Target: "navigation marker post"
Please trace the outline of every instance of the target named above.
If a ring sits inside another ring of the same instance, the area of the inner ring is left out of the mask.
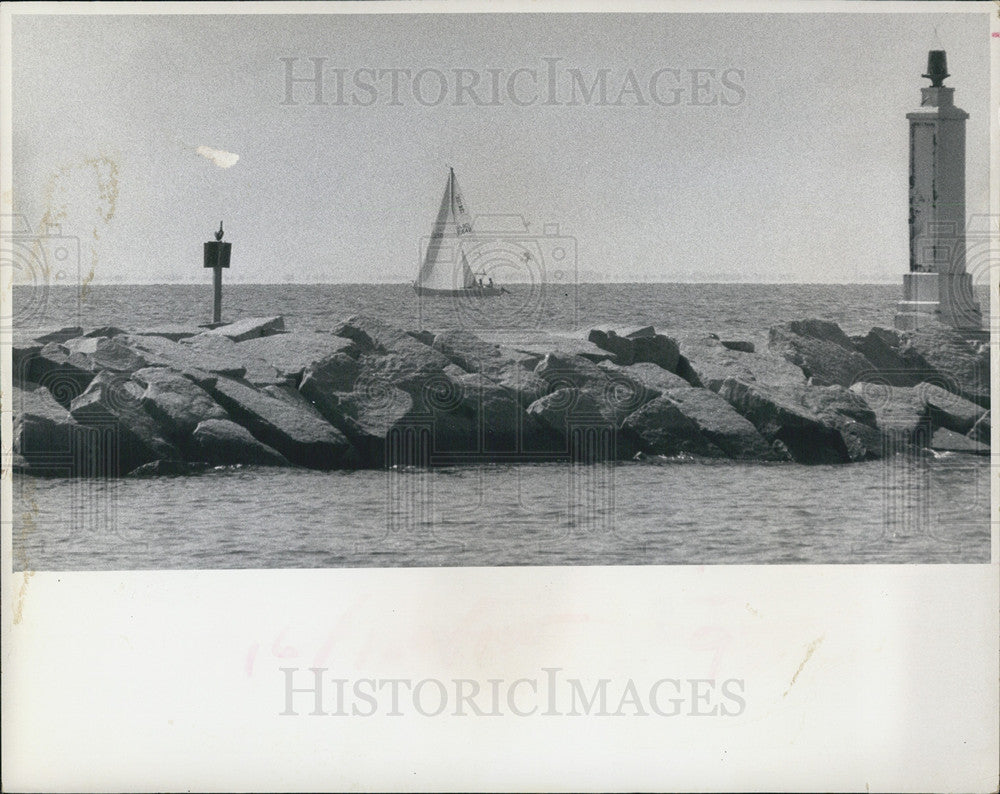
[[[215,241],[204,242],[204,268],[214,268],[214,291],[213,324],[221,324],[222,282],[222,268],[230,268],[231,243],[221,241],[224,233],[222,220],[219,229],[215,234]]]

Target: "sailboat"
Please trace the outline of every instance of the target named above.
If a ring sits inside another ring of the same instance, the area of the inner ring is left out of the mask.
[[[419,296],[449,296],[494,297],[507,293],[506,288],[483,283],[482,277],[477,279],[469,264],[461,239],[472,232],[471,220],[457,183],[453,169],[449,167],[449,173],[445,191],[418,276],[412,285]]]

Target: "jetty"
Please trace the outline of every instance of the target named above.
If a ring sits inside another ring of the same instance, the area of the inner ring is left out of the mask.
[[[672,335],[651,327],[599,327],[576,333],[524,333],[406,330],[371,316],[353,316],[327,331],[287,331],[282,317],[248,318],[214,328],[67,328],[16,332],[13,344],[13,469],[38,476],[106,477],[187,474],[218,466],[295,466],[322,470],[558,461],[594,463],[653,458],[665,460],[726,460],[808,464],[852,463],[898,455],[989,454],[989,344],[944,325],[929,323],[909,332],[876,327],[862,336],[847,336],[835,322],[807,318],[772,326],[764,350],[745,340],[721,339],[710,331]]]

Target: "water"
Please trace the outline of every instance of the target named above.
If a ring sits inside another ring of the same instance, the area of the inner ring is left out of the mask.
[[[19,569],[70,570],[423,566],[975,562],[989,562],[989,459],[946,455],[930,459],[899,458],[845,466],[676,461],[580,466],[552,464],[377,472],[325,472],[244,468],[217,469],[196,476],[112,481],[18,478],[15,482],[14,566]],[[526,284],[511,302],[418,301],[406,285],[231,286],[226,291],[227,316],[283,314],[291,329],[328,328],[352,312],[372,313],[411,328],[480,327],[585,328],[598,323],[653,324],[663,331],[707,330],[764,345],[770,323],[816,315],[836,320],[849,334],[890,323],[899,289],[891,285],[588,285],[532,296]],[[76,316],[76,290],[51,288],[41,300],[23,288],[14,293],[21,326],[106,325],[136,327],[201,321],[210,297],[202,286],[93,287]]]

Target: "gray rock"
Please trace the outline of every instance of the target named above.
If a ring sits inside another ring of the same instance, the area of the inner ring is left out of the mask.
[[[878,429],[876,415],[865,400],[857,393],[838,385],[824,387],[811,385],[799,389],[799,402],[840,434],[851,461],[876,460],[882,458],[886,452],[882,436]]]
[[[616,365],[611,362],[601,362],[598,366],[612,377],[621,376],[634,383],[640,384],[646,391],[645,398],[638,399],[641,404],[655,398],[667,391],[673,389],[690,387],[690,383],[683,378],[657,365],[646,362],[623,366]]]
[[[853,384],[850,390],[861,396],[875,413],[878,429],[884,440],[886,454],[902,449],[909,445],[925,446],[929,443],[933,427],[927,404],[917,387],[892,387],[881,384],[867,383]]]
[[[926,403],[931,421],[936,425],[961,434],[968,434],[980,419],[987,413],[986,409],[960,396],[931,383],[920,383],[916,388],[918,394]]]
[[[727,349],[716,339],[707,334],[692,334],[679,339],[680,356],[677,373],[694,385],[702,386],[718,392],[723,382],[729,378],[780,388],[784,388],[805,383],[805,376],[800,368],[788,362],[782,357],[766,351],[750,353]]]
[[[501,331],[479,332],[479,336],[485,341],[491,342],[526,356],[531,356],[539,360],[549,353],[556,353],[566,357],[579,356],[595,363],[611,359],[613,355],[574,332],[561,332],[533,330],[529,331]]]
[[[247,428],[259,440],[277,450],[294,464],[316,469],[354,468],[357,464],[355,451],[343,433],[327,422],[319,419],[312,413],[239,382],[220,377],[211,392],[212,397],[240,424]]]
[[[672,404],[695,425],[704,438],[731,458],[739,460],[774,460],[778,457],[768,442],[750,421],[739,414],[725,399],[710,390],[692,387],[686,384],[682,387],[674,387],[664,393],[664,400]]]
[[[390,432],[412,414],[414,407],[414,397],[385,381],[365,379],[355,383],[355,388],[349,392],[327,392],[313,403],[327,420],[341,429],[353,443],[361,456],[362,464],[369,467],[382,468],[390,461],[401,457],[398,449],[389,447],[397,442]],[[415,426],[427,428],[425,423],[416,422]]]
[[[144,464],[158,459],[173,460],[183,458],[177,448],[164,437],[158,425],[141,405],[142,386],[125,374],[103,371],[96,376],[83,394],[73,399],[69,412],[78,423],[95,429],[102,437],[100,447],[103,457],[96,462],[98,470],[118,477]]]
[[[34,336],[34,340],[44,345],[51,343],[61,343],[80,336],[84,333],[83,328],[78,326],[72,326],[63,328],[56,330],[40,331]]]
[[[603,389],[609,380],[608,373],[592,361],[580,356],[553,352],[547,354],[535,368],[534,373],[545,381],[550,392],[569,387]]]
[[[550,431],[548,435],[529,439],[527,445],[530,452],[569,455],[572,460],[584,459],[589,462],[630,458],[638,451],[633,434],[620,432],[620,427],[628,416],[622,412],[615,412],[602,389],[570,387],[559,388],[532,403],[527,410],[528,417]]]
[[[768,347],[770,351],[782,356],[791,363],[801,368],[806,377],[818,385],[840,385],[848,388],[855,382],[871,377],[875,372],[875,366],[854,349],[852,342],[835,323],[818,320],[801,320],[774,326],[770,329]]]
[[[219,360],[229,361],[235,370],[242,366],[245,371],[242,378],[252,384],[259,386],[297,381],[297,375],[285,375],[269,362],[255,355],[248,342],[236,343],[224,336],[213,336],[197,335],[183,340],[179,343],[180,347],[193,351],[199,356],[213,357]]]
[[[366,354],[360,358],[362,373],[359,377],[364,377],[371,380],[388,382],[418,398],[434,382],[442,375],[449,362],[443,355],[428,347],[415,342],[421,348],[404,353]]]
[[[230,344],[221,354],[218,348],[208,349],[172,341],[163,337],[154,336],[129,335],[117,338],[146,360],[150,366],[166,367],[187,375],[193,375],[201,385],[209,374],[241,379],[247,372],[246,365],[234,355],[235,345]]]
[[[322,415],[311,401],[310,401],[299,391],[290,385],[285,384],[279,385],[269,385],[261,387],[261,391],[278,399],[311,413],[319,419],[325,419]]]
[[[139,353],[130,348],[126,342],[125,337],[120,335],[110,338],[96,338],[93,352],[84,353],[82,349],[71,355],[71,361],[80,361],[81,365],[89,367],[94,373],[106,370],[123,373],[131,373],[148,366],[147,360]]]
[[[753,353],[755,352],[755,346],[753,342],[740,340],[720,340],[720,344],[727,349],[740,352]]]
[[[293,332],[260,337],[240,342],[236,347],[232,354],[263,360],[272,366],[281,377],[287,378],[297,384],[301,379],[304,372],[333,355],[338,353],[356,357],[360,351],[354,343],[340,336],[310,332]]]
[[[247,318],[202,332],[199,336],[208,337],[224,337],[236,342],[240,342],[250,339],[269,336],[283,332],[285,327],[283,317],[279,316],[274,317],[252,318]]]
[[[429,362],[434,362],[437,369],[442,369],[449,363],[446,357],[406,331],[376,318],[364,315],[356,315],[342,322],[333,329],[333,334],[352,340],[361,352],[371,354],[381,354],[392,353],[419,358]]]
[[[106,341],[107,337],[95,337],[83,336],[68,340],[61,344],[70,355],[75,354],[81,354],[88,356],[96,352],[98,343],[102,341]]]
[[[165,338],[171,341],[178,341],[195,336],[203,332],[200,328],[178,325],[167,325],[147,329],[134,331],[132,335],[145,336],[157,336]]]
[[[873,376],[864,376],[862,380],[885,383],[895,386],[913,386],[920,382],[930,370],[929,365],[911,350],[906,356],[901,352],[906,338],[898,331],[881,328],[873,328],[865,335],[852,339],[856,350],[873,364],[874,372]]]
[[[58,403],[67,409],[72,400],[84,392],[95,375],[86,362],[73,361],[64,347],[58,343],[49,342],[31,357],[27,366],[27,376],[24,381],[40,384],[49,390]]]
[[[850,454],[839,431],[797,401],[794,393],[756,382],[750,382],[728,377],[720,387],[719,394],[733,406],[737,412],[749,420],[769,443],[781,442],[795,461],[802,463],[837,463],[850,461]]]
[[[434,349],[442,353],[453,363],[469,373],[480,373],[492,378],[513,365],[518,366],[527,371],[533,370],[540,359],[539,356],[484,340],[468,331],[457,329],[444,331],[435,336],[433,344]]]
[[[546,394],[548,390],[548,385],[546,381],[532,370],[527,370],[519,363],[508,363],[495,370],[490,370],[490,377],[499,385],[514,393],[521,408],[525,409],[533,402]]]
[[[135,381],[145,388],[140,398],[143,408],[157,422],[165,437],[182,446],[200,422],[211,419],[229,419],[227,412],[214,401],[204,389],[175,371],[164,368],[146,368],[138,371],[132,376]]]
[[[12,341],[11,351],[12,369],[12,379],[14,384],[24,384],[30,382],[30,372],[32,360],[39,354],[44,346],[40,343],[15,337]]]
[[[928,364],[937,377],[930,378],[926,376],[922,379],[948,385],[947,389],[985,408],[989,408],[990,381],[989,348],[965,338],[961,333],[952,328],[935,323],[929,323],[924,327],[907,333],[905,342],[901,352],[905,356],[917,356]]]
[[[990,455],[990,447],[966,436],[945,428],[938,428],[934,432],[929,445],[931,449],[940,452],[952,452],[983,455]]]
[[[627,417],[622,428],[637,438],[642,451],[651,454],[674,456],[685,454],[711,458],[720,458],[728,456],[704,436],[697,423],[691,419],[673,399],[664,395],[651,401]]]
[[[986,445],[991,445],[991,434],[990,411],[986,411],[967,435],[972,439]]]
[[[287,459],[277,451],[256,439],[247,429],[231,421],[222,419],[211,419],[200,422],[192,434],[192,442],[200,457],[211,465],[240,465],[283,466],[290,465]]]
[[[123,329],[113,326],[102,326],[91,330],[84,334],[84,336],[93,338],[102,337],[109,338],[126,333]]]
[[[675,372],[679,361],[679,349],[676,340],[661,334],[656,334],[652,326],[646,326],[641,328],[619,329],[594,329],[589,332],[588,340],[604,350],[614,354],[615,363],[626,366],[635,363],[647,362],[655,364],[671,372]]]
[[[362,371],[362,365],[358,360],[344,353],[336,353],[312,365],[304,371],[299,388],[302,394],[313,404],[322,402],[328,394],[352,391]]]
[[[64,469],[51,473],[77,474],[74,463],[82,439],[81,428],[64,407],[58,403],[46,388],[33,384],[25,384],[21,386],[14,384],[10,406],[13,416],[13,451],[22,457],[29,467],[56,468],[61,464]]]
[[[516,393],[479,373],[451,374],[461,390],[461,404],[472,420],[476,433],[469,452],[515,454],[526,449],[525,439],[538,432],[539,428],[534,418],[523,411]]]

